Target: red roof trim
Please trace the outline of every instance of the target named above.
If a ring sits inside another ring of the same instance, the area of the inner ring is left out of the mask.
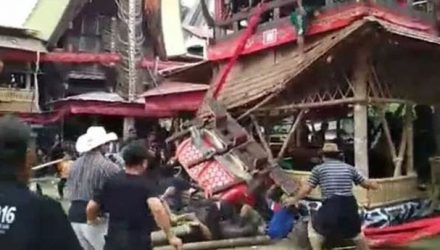
[[[149,90],[142,94],[141,96],[146,97],[160,96],[176,94],[180,94],[190,92],[205,92],[209,89],[209,85],[203,84],[199,84],[180,82],[164,82],[157,87]]]
[[[313,22],[308,31],[308,35],[314,35],[331,31],[345,27],[357,20],[369,16],[373,16],[379,19],[385,20],[394,24],[414,30],[421,31],[430,36],[438,36],[432,25],[416,21],[409,17],[393,13],[394,12],[379,5],[371,4],[368,6],[361,3],[355,3],[342,8],[334,9],[323,12],[318,19]],[[294,27],[287,18],[279,20],[278,25],[271,29],[260,31],[252,36],[248,41],[242,54],[251,54],[266,49],[278,46],[290,42],[295,41],[297,38]],[[220,41],[208,48],[208,58],[212,61],[224,60],[233,56],[233,51],[230,47],[235,47],[239,39],[236,35],[235,37]]]
[[[118,54],[108,53],[83,53],[61,52],[49,52],[51,53],[41,54],[40,57],[40,62],[48,62],[71,63],[76,63],[80,64],[85,63],[100,63],[105,65],[112,66],[120,61],[120,57]],[[0,54],[0,58],[5,61],[37,61],[37,54],[28,52],[12,50],[8,50]],[[195,63],[191,63],[172,61],[157,61],[157,65],[158,70],[161,70],[176,67],[181,67],[187,65],[191,65]],[[140,64],[141,68],[152,68],[156,66],[156,61],[153,59],[144,58]]]

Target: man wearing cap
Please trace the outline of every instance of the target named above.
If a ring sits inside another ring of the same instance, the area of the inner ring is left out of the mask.
[[[77,160],[73,162],[67,181],[67,189],[69,194],[69,198],[71,202],[71,206],[68,212],[68,216],[74,230],[82,246],[86,250],[99,250],[103,249],[105,243],[104,238],[107,228],[107,220],[104,218],[99,224],[91,225],[87,225],[86,208],[88,203],[94,196],[96,190],[100,190],[107,179],[119,172],[119,167],[104,156],[107,144],[118,139],[116,133],[107,133],[103,127],[93,126],[87,130],[87,133],[79,137],[76,143],[76,149],[81,156]]]
[[[309,195],[319,184],[323,201],[321,207],[311,221],[308,228],[308,234],[313,250],[321,250],[323,246],[325,239],[334,239],[338,240],[351,239],[355,242],[357,249],[362,250],[369,249],[364,237],[361,232],[361,220],[358,211],[357,202],[352,192],[353,184],[359,185],[366,189],[377,189],[378,187],[375,182],[365,179],[354,167],[347,164],[340,160],[341,155],[336,144],[332,143],[325,143],[321,151],[323,159],[323,163],[313,168],[308,182],[303,185],[296,196],[285,201],[286,205],[295,205],[302,199]]]
[[[28,163],[30,150],[28,145],[31,138],[30,132],[30,128],[15,118],[9,117],[4,117],[0,119],[0,249],[23,250],[80,250],[82,249],[60,204],[50,198],[38,195],[30,191],[27,186],[31,170]]]

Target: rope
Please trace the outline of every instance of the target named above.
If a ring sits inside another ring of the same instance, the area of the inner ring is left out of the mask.
[[[259,4],[255,10],[254,14],[250,17],[249,24],[245,31],[241,36],[239,40],[238,44],[234,51],[233,57],[229,61],[227,65],[223,68],[218,77],[214,86],[215,86],[213,93],[213,98],[217,100],[218,96],[223,88],[227,78],[234,65],[235,65],[238,59],[241,55],[245,48],[246,44],[248,40],[254,32],[260,20],[261,16],[266,10],[265,4]]]

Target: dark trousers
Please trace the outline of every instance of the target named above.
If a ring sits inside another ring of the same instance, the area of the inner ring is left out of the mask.
[[[38,183],[36,183],[36,190],[37,194],[42,195],[43,195],[43,191],[40,184]]]
[[[64,198],[64,188],[66,184],[67,180],[66,178],[61,178],[57,185],[58,193],[60,198]]]
[[[323,201],[322,207],[318,211],[316,215],[312,221],[313,227],[317,232],[326,238],[329,239],[343,240],[352,238],[358,235],[361,231],[361,219],[358,212],[358,208],[356,200],[354,196],[340,196],[336,195]]]
[[[105,238],[105,243],[104,250],[152,250],[151,241],[148,233],[133,232],[129,232],[124,230],[111,230]]]

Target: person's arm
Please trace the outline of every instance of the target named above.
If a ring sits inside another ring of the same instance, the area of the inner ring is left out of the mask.
[[[162,202],[162,204],[170,219],[170,223],[172,224],[177,222],[178,216],[174,215],[171,209],[168,204],[165,200],[161,200]]]
[[[146,202],[151,212],[152,213],[157,225],[164,231],[170,244],[174,246],[176,250],[177,249],[181,249],[182,245],[182,241],[178,238],[176,237],[172,231],[171,222],[168,213],[159,198],[148,198]]]
[[[379,187],[377,183],[377,182],[370,180],[367,179],[365,180],[361,183],[360,182],[360,186],[364,188],[364,189],[371,190],[369,189],[373,190],[377,190]]]
[[[376,190],[379,188],[377,182],[364,178],[354,167],[351,167],[352,171],[353,178],[353,182],[357,185],[359,185],[365,189],[370,190]]]
[[[308,196],[313,190],[315,188],[319,185],[319,177],[320,167],[318,166],[313,168],[310,176],[308,181],[304,183],[302,183],[301,187],[297,194],[292,198],[287,198],[284,204],[287,206],[295,205],[301,200]]]
[[[311,183],[308,182],[306,182],[302,184],[300,189],[298,193],[292,198],[287,198],[284,203],[285,203],[286,206],[290,206],[295,205],[301,200],[305,198],[313,191],[314,187],[309,184]]]
[[[94,196],[88,203],[86,209],[87,224],[93,224],[97,223],[102,211],[102,207],[104,203],[106,191],[107,190],[108,182],[104,182],[103,186],[99,189],[94,190]]]
[[[99,216],[101,213],[100,204],[93,200],[90,200],[88,203],[86,210],[87,220],[87,224],[94,224],[97,220]]]
[[[172,237],[174,235],[171,229],[171,223],[168,212],[167,211],[165,207],[160,200],[161,199],[155,198],[149,198],[147,201],[148,206],[150,210],[153,215],[157,225],[164,231],[168,238]]]

